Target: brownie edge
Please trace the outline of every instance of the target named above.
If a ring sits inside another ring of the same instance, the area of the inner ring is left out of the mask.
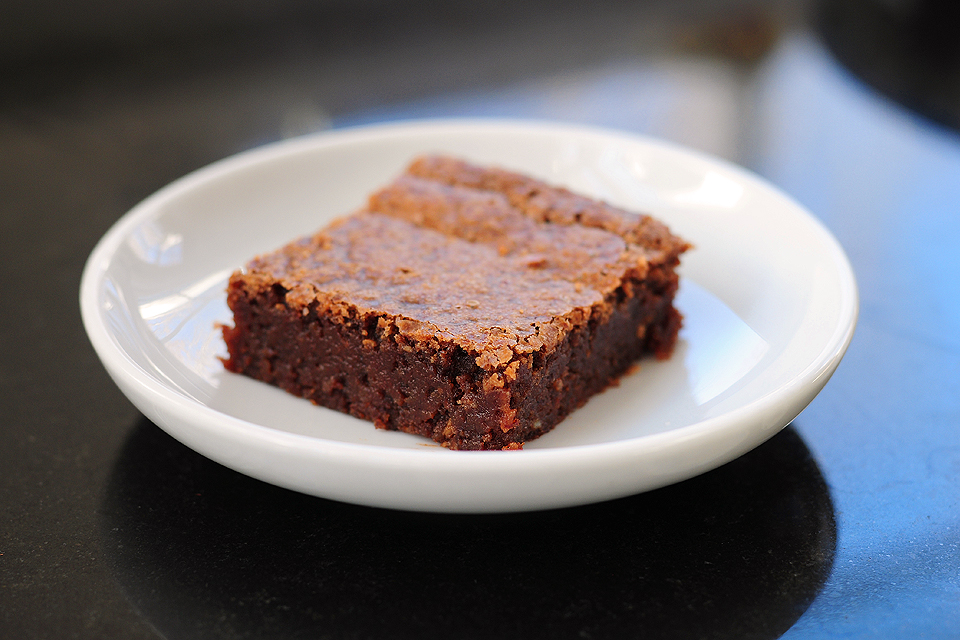
[[[267,382],[322,406],[372,421],[377,427],[423,435],[451,449],[515,449],[555,427],[566,416],[609,385],[646,352],[665,359],[673,348],[682,319],[672,304],[678,285],[677,264],[689,245],[651,217],[627,212],[514,172],[480,167],[453,158],[434,156],[417,159],[396,181],[370,196],[367,207],[274,252],[255,258],[230,277],[227,299],[235,325],[222,328],[229,355],[224,360],[225,369]]]

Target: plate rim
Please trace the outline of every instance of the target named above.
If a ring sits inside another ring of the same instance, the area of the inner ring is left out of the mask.
[[[349,461],[359,457],[382,466],[385,462],[406,470],[428,460],[433,473],[519,473],[525,476],[542,467],[556,465],[586,467],[644,458],[650,451],[675,446],[677,441],[710,440],[710,436],[743,430],[746,415],[777,413],[776,407],[790,397],[805,397],[796,387],[813,389],[813,393],[785,423],[767,429],[729,459],[752,449],[787,425],[817,394],[835,370],[852,340],[859,312],[859,297],[853,269],[841,245],[823,222],[788,195],[752,172],[728,161],[666,141],[639,134],[586,125],[547,121],[490,118],[404,120],[330,130],[277,142],[243,151],[195,170],[160,188],[121,216],[95,245],[83,269],[80,290],[81,317],[88,337],[111,378],[149,419],[157,421],[150,403],[171,404],[166,408],[186,421],[188,412],[206,414],[205,431],[226,430],[232,438],[255,439],[267,445],[297,448],[327,458]],[[445,130],[519,129],[550,135],[565,134],[606,138],[669,150],[711,165],[719,165],[756,188],[766,190],[793,207],[815,231],[827,248],[838,275],[844,305],[830,338],[811,361],[788,384],[737,408],[698,422],[662,432],[607,442],[579,444],[521,451],[460,451],[440,456],[432,447],[422,450],[385,447],[377,444],[346,442],[281,431],[223,413],[162,384],[133,361],[130,356],[113,341],[98,303],[109,261],[132,229],[160,212],[160,205],[176,195],[235,171],[281,157],[392,136],[406,137],[422,129]],[[523,510],[580,504],[582,501],[557,500],[543,507],[532,504],[455,506],[422,509],[460,512]],[[417,509],[417,505],[367,500],[368,505]],[[168,424],[157,425],[183,442],[184,433],[171,431]],[[329,495],[298,487],[287,487],[315,495]],[[206,451],[197,450],[203,455],[224,462]]]

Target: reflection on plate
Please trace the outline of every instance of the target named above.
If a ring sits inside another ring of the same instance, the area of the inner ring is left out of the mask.
[[[662,486],[719,466],[758,445],[791,421],[818,393],[834,371],[852,337],[858,306],[854,277],[841,247],[813,217],[772,187],[737,167],[667,144],[614,132],[544,123],[489,121],[427,121],[343,130],[285,142],[235,156],[187,176],[154,194],[122,218],[99,243],[85,266],[80,304],[87,333],[113,380],[148,418],[190,447],[227,466],[260,479],[306,493],[367,505],[431,511],[482,512],[551,508],[608,499]],[[641,360],[640,369],[595,398],[549,433],[518,452],[452,452],[412,435],[376,430],[372,424],[312,405],[266,385],[224,372],[216,356],[225,354],[216,323],[230,321],[223,288],[231,271],[256,254],[273,249],[361,206],[367,194],[399,173],[415,155],[442,152],[522,171],[634,210],[651,212],[696,246],[684,259],[678,306],[687,318],[674,357],[665,362]]]

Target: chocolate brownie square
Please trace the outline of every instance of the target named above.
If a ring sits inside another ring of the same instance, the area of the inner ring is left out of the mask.
[[[649,216],[634,214],[511,171],[475,166],[451,157],[418,158],[396,181],[371,196],[366,207],[274,252],[254,259],[229,279],[228,300],[235,324],[222,330],[229,353],[225,368],[280,387],[317,404],[372,421],[378,427],[423,435],[451,449],[514,449],[554,428],[565,416],[612,383],[644,353],[669,357],[682,319],[672,304],[678,285],[677,264],[689,245]]]

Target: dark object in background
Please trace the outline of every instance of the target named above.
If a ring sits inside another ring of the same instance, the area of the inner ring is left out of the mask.
[[[881,93],[933,120],[956,129],[960,129],[960,4],[951,0],[826,0],[820,4],[820,30],[827,45],[842,64]]]

